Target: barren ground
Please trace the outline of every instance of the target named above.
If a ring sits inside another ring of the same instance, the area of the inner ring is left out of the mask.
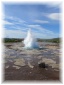
[[[60,56],[60,51],[59,51],[60,49],[58,45],[54,43],[45,43],[39,42],[40,48],[41,49],[26,50],[23,48],[23,44],[20,42],[21,43],[17,42],[19,43],[8,43],[4,44],[5,46],[5,51],[4,49],[5,57],[4,55],[5,61],[4,63],[5,67],[4,65],[5,70],[4,75],[4,80],[8,80],[6,81],[11,80],[47,80],[45,81],[50,80],[60,80],[60,74],[59,76],[60,72],[60,65],[59,67],[60,63],[60,58],[59,60]],[[39,67],[39,64],[41,62],[43,62],[48,66],[44,68]]]

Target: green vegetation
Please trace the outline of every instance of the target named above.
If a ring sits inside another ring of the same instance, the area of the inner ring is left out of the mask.
[[[38,39],[39,42],[49,42],[56,43],[60,43],[60,38],[54,38],[52,39]],[[24,40],[22,39],[21,39],[17,38],[19,39],[13,38],[4,38],[3,40],[5,43],[10,42],[22,42]]]
[[[22,42],[23,40],[24,39],[20,39],[12,38],[4,38],[3,40],[5,43],[10,42]]]
[[[60,43],[60,38],[55,38],[51,39],[38,39],[38,41],[43,42],[49,42],[56,43]]]

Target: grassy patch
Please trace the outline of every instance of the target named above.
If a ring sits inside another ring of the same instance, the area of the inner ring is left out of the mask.
[[[55,38],[51,39],[37,39],[39,43],[40,42],[49,42],[56,43],[60,43],[60,38]],[[11,42],[22,42],[24,40],[22,39],[10,38],[5,38],[4,37],[3,42],[7,43],[8,41],[8,43]]]

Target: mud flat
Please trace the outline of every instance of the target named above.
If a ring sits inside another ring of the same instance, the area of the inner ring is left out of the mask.
[[[58,80],[59,82],[60,78],[60,49],[59,45],[58,45],[54,43],[44,43],[40,42],[39,45],[40,45],[40,49],[26,50],[23,48],[23,44],[18,42],[19,43],[8,43],[4,44],[5,48],[4,53],[5,56],[4,57],[5,60],[4,65],[5,70],[4,71],[4,79],[5,81],[12,80],[40,80],[44,81],[44,80],[48,81],[51,80],[49,81],[54,80]],[[39,63],[46,63],[44,64],[48,66],[44,68],[43,67],[39,67]]]

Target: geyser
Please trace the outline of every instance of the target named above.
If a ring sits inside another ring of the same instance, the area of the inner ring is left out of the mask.
[[[29,29],[27,35],[27,36],[24,40],[23,42],[25,46],[23,47],[26,49],[38,49],[39,47],[37,41],[37,40],[32,33],[31,29]]]

